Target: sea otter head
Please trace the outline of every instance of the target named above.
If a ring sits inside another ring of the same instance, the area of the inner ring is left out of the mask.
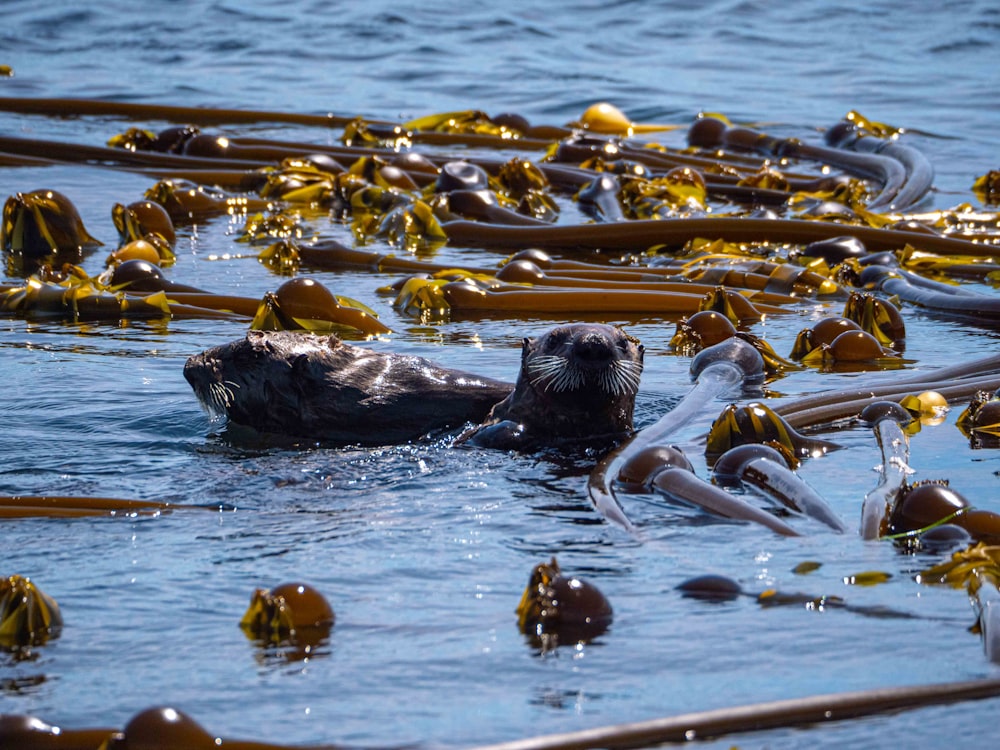
[[[620,435],[633,429],[634,402],[643,365],[643,347],[621,330],[609,325],[580,323],[559,326],[536,338],[523,340],[521,368],[514,393],[494,407],[488,423],[499,427],[477,439],[481,444],[502,445],[508,432],[512,437],[510,444],[550,444],[554,442],[605,439],[611,435]]]
[[[522,350],[522,375],[534,390],[559,400],[575,400],[588,395],[598,401],[635,397],[643,364],[643,347],[617,327],[599,324],[574,324],[556,327],[537,339],[524,339]]]

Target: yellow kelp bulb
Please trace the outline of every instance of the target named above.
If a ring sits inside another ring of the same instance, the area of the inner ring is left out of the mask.
[[[617,134],[632,135],[633,124],[619,108],[607,102],[599,102],[588,107],[580,117],[579,123],[582,127],[595,132],[607,134]]]
[[[130,242],[110,254],[106,262],[109,265],[118,264],[130,260],[138,260],[147,262],[155,265],[159,265],[161,259],[158,251],[151,243],[143,239],[138,239]]]
[[[929,416],[933,417],[940,416],[949,409],[948,403],[943,395],[935,391],[924,391],[917,396],[920,403],[921,411],[921,416]]]

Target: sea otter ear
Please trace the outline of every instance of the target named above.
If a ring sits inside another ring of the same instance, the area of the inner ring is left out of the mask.
[[[522,360],[526,358],[529,355],[533,348],[534,340],[530,338],[526,337],[522,339]]]
[[[294,375],[305,377],[306,376],[311,375],[311,364],[308,355],[304,353],[301,353],[294,357],[289,364],[290,369]]]

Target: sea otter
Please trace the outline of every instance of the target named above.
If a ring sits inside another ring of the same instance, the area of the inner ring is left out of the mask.
[[[484,422],[462,434],[457,441],[485,447],[528,450],[558,443],[607,441],[626,436],[633,428],[634,402],[643,365],[643,347],[619,329],[606,324],[577,324],[557,326],[538,338],[523,340],[521,369],[514,390],[492,409]]]
[[[183,373],[200,400],[211,413],[225,414],[231,422],[263,432],[344,444],[383,445],[409,441],[440,431],[480,423],[462,433],[457,442],[488,447],[527,450],[568,441],[625,436],[631,430],[635,395],[642,367],[642,347],[616,328],[598,324],[572,324],[557,327],[535,339],[525,339],[520,374],[516,385],[441,366],[421,357],[382,353],[344,343],[336,337],[292,332],[250,331],[244,338],[188,358]]]
[[[188,358],[183,373],[204,406],[213,414],[225,414],[231,422],[263,432],[344,444],[383,445],[408,441],[447,428],[456,429],[471,421],[480,421],[493,405],[510,393],[512,384],[442,367],[422,357],[387,354],[345,343],[336,337],[288,331],[250,331],[243,338]]]

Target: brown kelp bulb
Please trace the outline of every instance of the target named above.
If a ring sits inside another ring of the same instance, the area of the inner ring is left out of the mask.
[[[181,747],[187,750],[213,750],[218,747],[216,740],[199,724],[190,717],[174,708],[166,707],[153,707],[141,711],[130,719],[123,731],[124,741],[114,746],[123,750],[176,750]]]
[[[378,177],[380,181],[392,187],[403,190],[414,190],[418,187],[409,174],[397,166],[391,165],[382,166],[378,171]]]
[[[188,140],[200,133],[200,129],[194,126],[173,126],[164,129],[157,134],[152,146],[152,150],[161,153],[173,153],[178,154],[183,152],[184,146]]]
[[[619,472],[618,478],[620,482],[637,485],[648,485],[657,474],[668,468],[677,467],[693,472],[693,467],[690,462],[680,449],[674,446],[649,446],[632,455],[622,466]]]
[[[845,305],[843,316],[858,323],[861,328],[876,336],[880,342],[890,345],[896,350],[902,351],[905,346],[905,323],[898,308],[889,301],[868,293],[851,292]],[[862,279],[870,269],[866,269],[861,273]]]
[[[676,587],[684,597],[699,600],[719,603],[733,600],[739,597],[743,592],[740,586],[736,581],[724,576],[712,574],[707,574],[687,580]]]
[[[537,283],[544,279],[544,273],[538,266],[531,262],[526,260],[518,260],[506,263],[496,274],[496,278],[505,281],[516,283]]]
[[[58,635],[63,622],[60,609],[56,601],[40,589],[30,578],[19,575],[11,575],[5,578],[0,578],[0,647],[9,649],[43,644],[50,638]]]
[[[532,248],[519,251],[511,256],[506,262],[511,262],[519,260],[526,260],[532,262],[541,269],[548,269],[552,267],[552,259],[550,255],[544,251],[539,249]]]
[[[726,123],[716,117],[699,117],[689,129],[687,137],[688,145],[704,148],[718,148],[722,143],[724,134],[727,128]]]
[[[457,214],[475,217],[487,215],[490,208],[497,206],[497,200],[495,194],[488,190],[459,190],[451,190],[447,196],[448,207]]]
[[[802,255],[812,258],[821,258],[831,266],[841,263],[850,258],[860,258],[866,255],[867,249],[860,240],[852,236],[841,236],[809,243],[802,251]]]
[[[297,277],[283,283],[277,290],[275,295],[282,310],[291,316],[306,319],[326,320],[330,318],[331,313],[340,307],[334,295],[323,285],[310,277]]]
[[[613,613],[611,605],[603,594],[596,586],[576,577],[563,575],[556,559],[552,558],[551,562],[535,566],[516,610],[518,617],[518,626],[522,633],[539,640],[543,647],[567,643],[586,642],[604,632],[612,621]]]
[[[765,459],[772,461],[783,467],[788,467],[787,459],[782,453],[772,446],[760,443],[749,443],[731,448],[720,456],[712,466],[713,475],[724,484],[731,482],[740,478],[748,464],[754,460]]]
[[[271,589],[270,593],[272,597],[283,599],[287,606],[291,608],[293,625],[297,628],[321,628],[333,626],[335,619],[334,611],[325,597],[317,590],[311,586],[301,583],[286,583]]]
[[[8,198],[3,207],[3,216],[0,225],[0,244],[3,250],[31,257],[45,256],[54,253],[79,253],[85,249],[103,244],[87,232],[77,208],[64,194],[54,190],[39,190],[15,195]]]
[[[831,317],[818,321],[812,328],[811,339],[813,346],[827,345],[831,344],[840,334],[850,331],[860,331],[861,327],[855,322],[846,318],[840,317]]]
[[[901,404],[892,401],[882,400],[867,405],[859,415],[861,420],[870,426],[874,426],[885,419],[890,419],[905,428],[912,420],[912,416]]]
[[[466,161],[450,161],[441,167],[435,186],[435,192],[448,192],[454,190],[482,190],[489,189],[489,178],[485,170],[479,166]]]
[[[560,626],[583,626],[607,624],[613,616],[612,606],[602,592],[595,585],[576,577],[559,575],[550,582],[550,593],[553,604],[558,610],[558,618]]]
[[[721,342],[735,335],[736,329],[732,322],[724,315],[718,312],[710,310],[704,310],[696,313],[687,318],[684,323],[697,334],[703,347],[708,347]]]
[[[95,748],[104,747],[103,743],[112,739],[118,733],[112,729],[93,729],[69,730],[51,725],[35,717],[15,714],[0,714],[0,748],[15,750],[76,750],[82,748]]]
[[[410,173],[419,173],[429,175],[436,175],[438,172],[438,166],[425,156],[415,152],[407,152],[398,154],[391,159],[390,164]]]
[[[947,399],[941,394],[936,391],[925,391],[915,396],[911,395],[904,396],[899,403],[915,418],[919,419],[921,424],[931,426],[943,423],[950,408]],[[956,424],[962,432],[967,434],[969,428],[960,417]],[[961,415],[965,417],[965,412]]]
[[[974,430],[997,430],[1000,426],[1000,400],[994,398],[983,403],[976,409],[969,422],[970,428]]]
[[[230,151],[230,140],[223,136],[215,136],[207,134],[199,134],[191,137],[184,143],[183,154],[187,156],[196,156],[214,158],[226,158]]]
[[[911,486],[898,498],[890,514],[889,525],[891,533],[900,533],[919,530],[945,520],[957,513],[966,513],[970,505],[965,498],[945,484],[928,482]]]
[[[165,208],[160,204],[150,200],[141,200],[129,204],[125,207],[131,214],[138,226],[138,232],[140,236],[150,233],[159,234],[172,248],[176,242],[175,228],[171,219]]]
[[[967,530],[974,539],[981,541],[987,541],[992,544],[996,544],[1000,539],[1000,514],[991,511],[980,509],[970,509],[955,519],[954,523]]]
[[[247,637],[264,645],[293,644],[302,647],[316,647],[327,637],[335,621],[334,612],[325,597],[312,587],[302,583],[287,583],[270,590],[257,589],[253,592],[249,606],[240,621],[240,625]]]
[[[162,291],[166,285],[166,281],[159,267],[153,263],[145,260],[134,259],[124,261],[114,269],[111,279],[111,286],[124,288],[129,291],[142,292],[151,292]]]
[[[873,360],[886,356],[886,353],[876,339],[870,333],[860,331],[848,331],[837,336],[829,346],[829,352],[834,359],[839,362],[860,362]]]
[[[754,306],[752,302],[735,290],[720,286],[707,293],[699,305],[699,310],[715,310],[725,315],[736,324],[745,325],[761,321],[765,316]]]
[[[712,424],[707,438],[706,455],[720,455],[735,446],[750,443],[772,442],[778,444],[796,458],[821,455],[837,448],[837,444],[824,440],[805,436],[799,433],[782,417],[762,402],[753,402],[742,406],[728,404]]]
[[[697,380],[703,372],[711,367],[722,364],[730,365],[737,368],[741,373],[745,384],[758,383],[762,382],[764,377],[764,363],[762,355],[752,344],[739,337],[734,336],[712,346],[701,350],[691,361],[689,370],[692,381]]]
[[[522,115],[515,113],[501,113],[490,118],[494,123],[509,130],[516,131],[520,133],[526,133],[531,127],[529,121]]]
[[[577,124],[581,127],[594,132],[606,134],[631,134],[632,128],[632,123],[621,109],[607,102],[599,102],[589,106],[580,117]]]

